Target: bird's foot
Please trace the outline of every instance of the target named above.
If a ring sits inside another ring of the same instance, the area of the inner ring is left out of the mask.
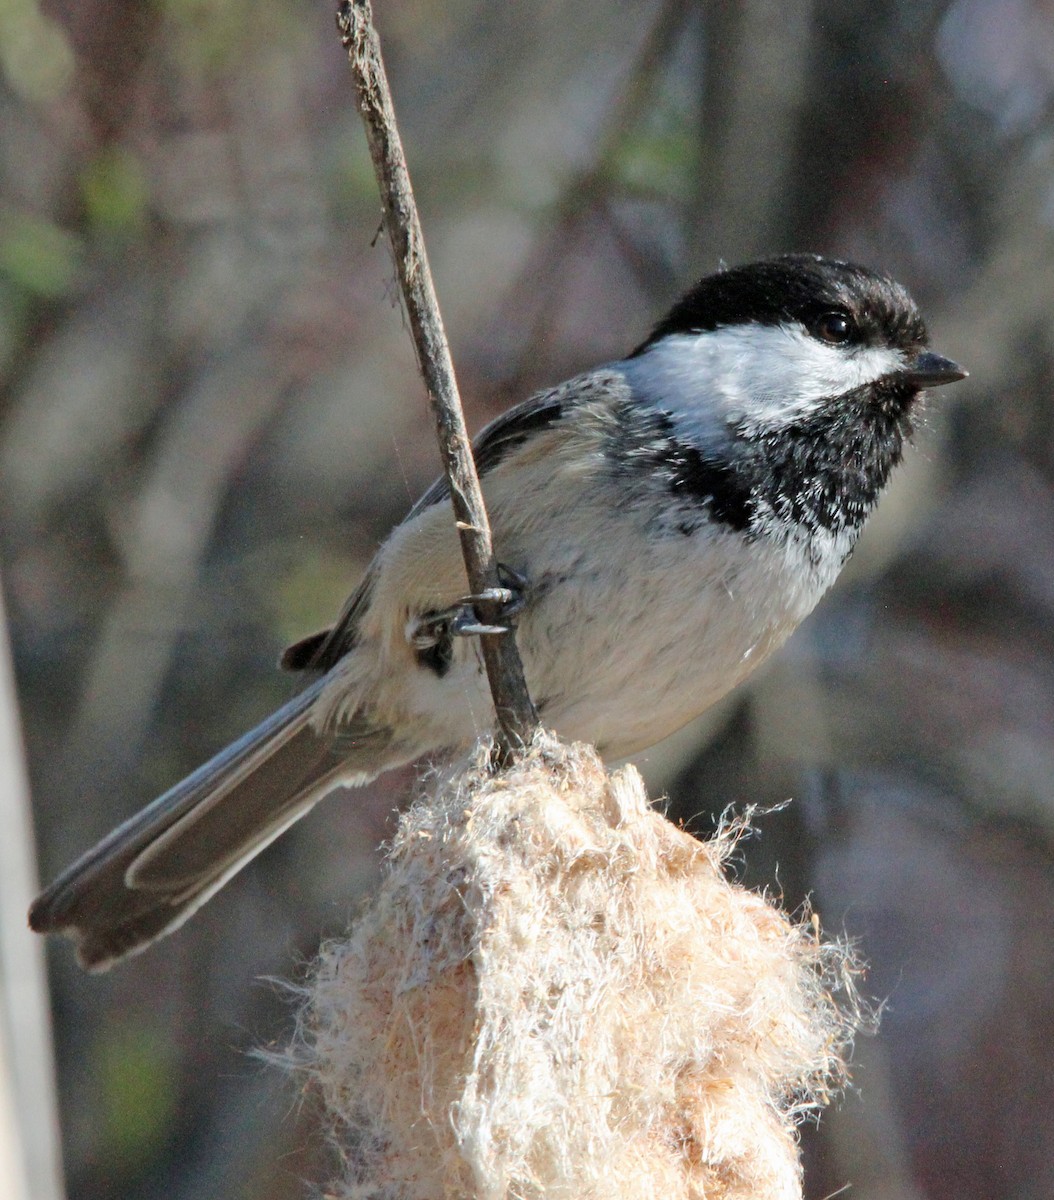
[[[408,630],[408,639],[417,650],[428,650],[447,638],[509,633],[515,624],[515,619],[524,608],[527,579],[504,564],[498,563],[499,586],[488,588],[479,593],[465,596],[447,608],[426,613],[414,618]],[[496,618],[482,619],[478,610],[479,605],[497,606]]]

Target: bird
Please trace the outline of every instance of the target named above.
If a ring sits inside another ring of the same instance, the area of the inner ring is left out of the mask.
[[[473,443],[503,585],[484,597],[470,595],[445,479],[429,488],[385,541],[333,625],[288,647],[280,661],[303,685],[284,706],[118,828],[61,874],[31,905],[31,928],[72,938],[82,967],[102,971],[176,929],[250,860],[336,787],[362,785],[388,769],[464,747],[494,720],[476,633],[513,630],[540,721],[564,739],[591,742],[608,761],[622,759],[672,734],[739,684],[785,641],[835,581],[914,432],[925,391],[965,378],[961,366],[931,350],[923,318],[906,289],[880,271],[812,254],[792,254],[722,269],[695,282],[628,356],[591,369],[524,401],[487,425]]]

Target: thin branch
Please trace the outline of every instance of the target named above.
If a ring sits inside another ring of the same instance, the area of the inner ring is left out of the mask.
[[[393,250],[396,267],[421,370],[435,417],[440,450],[448,480],[470,588],[477,595],[500,585],[489,525],[460,402],[453,366],[434,290],[422,232],[399,134],[369,0],[343,0],[336,20],[348,57],[383,203],[385,225]],[[498,744],[501,759],[508,760],[529,738],[538,723],[513,636],[502,634],[481,636],[481,648],[498,719]],[[497,620],[498,613],[481,604],[481,617]]]

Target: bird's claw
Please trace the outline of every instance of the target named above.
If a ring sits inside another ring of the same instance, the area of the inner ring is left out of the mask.
[[[461,637],[502,634],[510,632],[514,626],[516,617],[524,607],[527,582],[523,576],[499,562],[498,571],[500,586],[486,588],[482,592],[461,597],[456,603],[444,609],[426,613],[415,619],[408,638],[417,650],[425,650],[435,646],[443,637]],[[481,618],[477,605],[498,606],[498,621],[486,621]]]

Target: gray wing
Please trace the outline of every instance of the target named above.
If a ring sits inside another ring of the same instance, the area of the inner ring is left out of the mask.
[[[478,473],[483,477],[498,466],[512,451],[532,435],[557,423],[566,412],[575,380],[551,390],[540,393],[492,421],[474,438],[473,451]],[[373,586],[373,571],[372,567],[346,602],[334,626],[297,641],[285,650],[280,661],[283,669],[299,672],[326,672],[356,645],[359,620],[368,606]],[[406,519],[411,520],[426,509],[447,499],[450,491],[446,479],[444,475],[433,483],[412,507]]]

